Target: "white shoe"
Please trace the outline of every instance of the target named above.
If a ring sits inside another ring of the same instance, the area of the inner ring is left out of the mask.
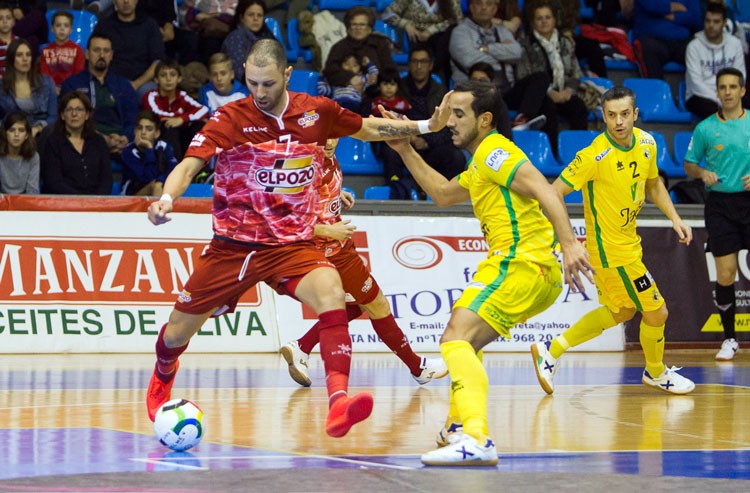
[[[731,361],[734,357],[739,348],[738,342],[734,338],[724,339],[720,350],[715,357],[715,360],[722,361]]]
[[[498,462],[498,457],[495,445],[490,439],[487,439],[484,445],[480,445],[472,436],[459,432],[449,435],[449,445],[426,453],[421,456],[421,462],[426,465],[435,466],[495,466]]]
[[[558,360],[551,356],[549,349],[551,342],[541,342],[531,345],[531,352],[537,377],[540,385],[547,394],[552,394],[554,391],[554,384],[553,379],[559,365]]]
[[[288,364],[288,370],[292,379],[299,384],[305,387],[309,387],[311,383],[308,372],[308,359],[309,355],[303,352],[296,341],[292,341],[282,346],[280,351],[282,356]]]
[[[421,385],[426,384],[433,380],[445,377],[448,373],[447,366],[442,358],[429,358],[422,357],[422,361],[420,367],[422,371],[419,376],[411,376]]]
[[[694,390],[695,386],[694,382],[676,372],[683,368],[674,367],[666,368],[662,374],[655,378],[651,376],[647,370],[643,370],[642,383],[646,385],[652,386],[674,394],[686,394]]]
[[[456,422],[449,418],[450,424],[446,424],[440,431],[436,437],[436,443],[438,447],[444,447],[450,444],[449,437],[454,434],[459,432],[463,432],[463,427],[461,423]]]

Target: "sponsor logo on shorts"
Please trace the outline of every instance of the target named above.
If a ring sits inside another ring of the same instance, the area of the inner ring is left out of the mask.
[[[308,128],[313,126],[319,120],[320,116],[315,110],[310,110],[303,115],[299,120],[298,118],[298,124],[303,128]]]
[[[642,276],[633,280],[633,284],[638,292],[644,292],[652,286],[652,282],[648,273],[647,273]]]
[[[372,277],[368,277],[366,281],[364,283],[362,287],[362,292],[365,293],[369,292],[371,290],[373,285],[373,281]]]
[[[179,295],[178,298],[178,302],[181,303],[188,303],[192,302],[191,293],[183,289]]]
[[[502,148],[497,148],[490,153],[487,157],[485,161],[488,167],[495,171],[498,171],[500,167],[508,158],[510,154]]]

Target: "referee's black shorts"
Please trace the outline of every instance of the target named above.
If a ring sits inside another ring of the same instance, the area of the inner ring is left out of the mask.
[[[750,192],[725,193],[719,192],[709,192],[705,208],[705,222],[708,233],[708,250],[716,257],[728,255],[750,247]]]

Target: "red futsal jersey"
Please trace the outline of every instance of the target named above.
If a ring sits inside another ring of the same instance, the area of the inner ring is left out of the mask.
[[[207,160],[218,154],[214,177],[213,228],[216,235],[244,242],[278,245],[311,240],[320,209],[320,189],[325,164],[324,149],[326,139],[347,136],[359,131],[362,125],[362,116],[340,107],[330,99],[310,96],[303,93],[288,92],[288,104],[279,117],[264,112],[256,107],[252,96],[224,105],[215,112],[200,132],[195,135],[185,156]]]
[[[325,165],[322,171],[322,181],[319,189],[320,193],[320,209],[318,219],[319,223],[324,224],[332,224],[341,221],[341,209],[342,205],[340,195],[343,179],[342,173],[338,162],[335,156],[331,159],[325,158]],[[325,256],[329,257],[338,253],[346,242],[341,242],[327,237],[315,236],[316,246],[325,252]]]

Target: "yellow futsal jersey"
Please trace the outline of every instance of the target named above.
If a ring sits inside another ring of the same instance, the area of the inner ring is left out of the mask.
[[[606,268],[627,265],[640,260],[642,256],[641,241],[636,231],[636,217],[644,204],[646,179],[658,177],[658,169],[656,161],[657,150],[654,137],[639,128],[634,128],[632,145],[626,149],[615,144],[605,132],[596,137],[592,144],[578,152],[575,158],[560,175],[561,180],[575,189],[582,189],[586,230],[587,246],[593,266]]]
[[[537,201],[512,191],[510,185],[519,166],[528,161],[526,155],[508,139],[494,131],[482,141],[469,162],[467,170],[461,173],[458,178],[459,184],[469,190],[475,216],[479,219],[482,231],[489,246],[489,256],[500,255],[510,259],[518,258],[544,265],[550,265],[557,262],[551,251],[555,240],[552,226],[543,214]]]

